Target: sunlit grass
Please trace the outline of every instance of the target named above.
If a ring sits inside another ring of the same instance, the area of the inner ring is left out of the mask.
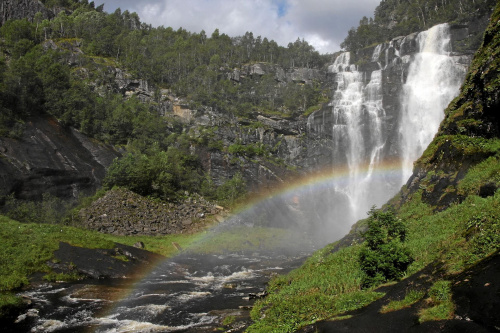
[[[271,280],[268,287],[270,294],[267,299],[257,302],[251,316],[257,322],[249,328],[249,332],[289,332],[319,320],[339,316],[349,311],[361,308],[382,296],[370,289],[361,290],[362,273],[358,261],[359,245],[350,246],[332,254],[333,244],[317,252],[301,267],[284,276],[279,276]],[[500,247],[500,232],[497,226],[500,219],[500,191],[493,196],[484,198],[473,195],[460,204],[454,205],[442,212],[434,212],[431,206],[423,203],[418,193],[400,209],[398,217],[402,218],[408,227],[408,238],[406,244],[414,256],[415,261],[410,267],[406,277],[417,272],[429,264],[436,262],[443,263],[443,268],[450,274],[458,272],[490,254]],[[443,319],[448,318],[454,312],[451,298],[443,300],[430,302],[428,307],[421,314],[421,321]],[[389,311],[410,305],[422,298],[426,290],[410,292],[403,301],[391,303],[382,311]],[[481,223],[481,228],[473,229],[476,223]],[[483,245],[485,239],[489,239],[488,243]],[[488,233],[487,237],[480,233]]]
[[[392,301],[382,307],[380,311],[381,313],[385,313],[402,309],[410,306],[414,304],[423,298],[425,294],[425,292],[420,290],[411,290],[404,296],[406,297],[402,300],[398,300]]]
[[[290,242],[294,242],[294,247],[300,248],[300,240],[303,240],[303,235],[299,235],[295,232],[289,229],[265,227],[253,227],[239,226],[223,231],[213,233],[209,232],[198,235],[197,239],[193,242],[189,249],[190,252],[209,254],[244,252],[263,251],[274,250],[281,247],[290,247]]]
[[[419,313],[419,322],[422,322],[434,320],[444,320],[453,318],[454,309],[454,305],[452,300],[451,285],[451,281],[438,281],[430,288],[429,293],[430,297],[427,300],[428,307],[422,309]]]
[[[279,276],[271,280],[268,287],[270,294],[266,299],[256,303],[252,311],[252,318],[258,322],[249,328],[248,332],[289,332],[315,321],[329,318],[366,305],[384,295],[373,291],[361,291],[362,273],[357,261],[360,246],[354,246],[343,249],[331,255],[332,244],[315,253],[299,268],[284,276]]]

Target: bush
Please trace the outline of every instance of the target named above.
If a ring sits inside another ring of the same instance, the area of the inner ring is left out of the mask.
[[[166,200],[175,200],[184,195],[185,191],[192,192],[196,192],[200,185],[202,179],[201,174],[201,165],[197,157],[172,147],[165,151],[161,150],[156,144],[147,154],[128,154],[120,159],[116,159],[109,168],[103,184],[109,189],[115,186],[124,187],[134,192],[144,196],[151,196]]]
[[[359,259],[361,268],[365,275],[363,279],[363,287],[370,287],[388,281],[400,279],[404,274],[408,267],[413,262],[413,258],[403,244],[406,238],[406,228],[400,219],[396,219],[392,210],[385,212],[378,210],[374,207],[369,211],[368,228],[364,235],[365,239],[365,243],[359,254]]]

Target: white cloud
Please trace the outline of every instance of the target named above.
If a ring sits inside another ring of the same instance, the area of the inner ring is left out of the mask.
[[[340,44],[347,34],[348,29],[357,25],[362,16],[372,16],[374,9],[380,0],[236,0],[149,0],[143,1],[121,0],[106,1],[105,10],[112,12],[119,6],[122,10],[137,11],[142,21],[157,26],[169,26],[175,29],[181,27],[192,32],[199,32],[204,29],[208,36],[217,28],[230,36],[239,36],[250,30],[255,36],[267,37],[285,46],[299,38],[306,40],[322,53],[334,52],[340,49]],[[99,5],[104,0],[96,0]]]

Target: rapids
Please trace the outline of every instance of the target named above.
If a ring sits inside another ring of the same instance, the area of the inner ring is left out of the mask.
[[[162,263],[140,281],[135,283],[122,279],[102,281],[96,280],[41,286],[38,290],[22,293],[23,297],[30,298],[33,303],[31,308],[17,318],[17,324],[11,328],[5,328],[7,332],[161,332],[211,331],[219,326],[218,319],[223,313],[239,314],[254,303],[248,296],[262,292],[271,275],[278,273],[284,273],[299,266],[307,252],[293,255],[284,255],[257,253],[250,255],[235,254],[219,255],[202,255],[184,254]]]

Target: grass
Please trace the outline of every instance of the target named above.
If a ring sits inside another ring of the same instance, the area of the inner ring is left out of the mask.
[[[391,301],[387,304],[382,307],[380,311],[382,313],[386,313],[402,309],[410,306],[414,304],[420,300],[425,296],[425,292],[420,290],[411,290],[404,296],[406,297],[402,300],[397,300]]]
[[[226,325],[230,325],[234,323],[236,321],[237,317],[236,316],[228,315],[230,316],[226,316],[223,321],[222,324],[226,326]]]
[[[384,295],[373,291],[361,291],[362,273],[357,262],[357,258],[360,246],[354,246],[343,249],[331,255],[332,244],[318,251],[305,262],[303,266],[284,276],[279,276],[271,280],[268,287],[270,294],[267,298],[256,303],[251,314],[256,323],[249,328],[248,332],[289,332],[318,320],[333,317],[366,305]]]
[[[251,332],[289,332],[319,320],[345,315],[349,311],[361,308],[383,296],[372,289],[361,290],[362,273],[357,262],[360,245],[351,246],[332,253],[333,243],[313,255],[303,266],[285,276],[278,276],[271,280],[268,287],[270,294],[266,299],[257,302],[252,312],[252,318],[256,322],[247,330]],[[405,221],[408,228],[407,244],[416,261],[410,266],[406,276],[417,272],[429,264],[435,262],[443,263],[445,274],[457,273],[493,252],[500,247],[500,232],[498,226],[500,219],[500,190],[493,196],[484,198],[474,195],[469,196],[460,204],[456,204],[444,211],[436,213],[433,208],[422,202],[420,190],[412,198],[400,208],[398,217]],[[451,291],[445,288],[447,282],[437,282],[428,292],[430,298],[427,302],[428,306],[421,312],[420,321],[446,319],[453,313],[453,304],[451,300]],[[391,302],[381,311],[393,311],[412,304],[422,298],[425,291],[409,291],[404,300]]]
[[[453,318],[454,306],[452,300],[451,285],[450,281],[441,280],[434,283],[429,292],[430,297],[427,300],[429,307],[422,309],[419,313],[419,322],[423,323],[422,322],[434,320],[444,320]]]
[[[145,249],[168,257],[173,255],[179,251],[171,243],[176,242],[182,247],[186,247],[197,237],[193,235],[143,236],[113,236],[78,228],[49,224],[21,223],[0,215],[0,238],[2,242],[0,249],[0,316],[5,309],[19,305],[21,301],[13,293],[20,288],[29,285],[31,275],[37,272],[45,273],[44,279],[50,281],[73,280],[80,277],[75,273],[69,274],[55,274],[46,263],[54,259],[53,252],[59,248],[59,242],[66,242],[74,246],[109,249],[114,247],[115,242],[132,245],[139,241],[145,243]]]
[[[298,239],[292,231],[286,229],[262,227],[248,227],[243,226],[236,227],[226,231],[211,233],[207,233],[199,235],[197,240],[191,244],[189,251],[199,253],[210,254],[263,251],[274,249],[281,243],[284,247],[289,239]]]
[[[461,182],[458,187],[458,192],[461,194],[471,193],[478,194],[481,186],[482,186],[488,183],[493,183],[498,186],[500,183],[500,154],[488,158],[470,169],[466,176]]]

